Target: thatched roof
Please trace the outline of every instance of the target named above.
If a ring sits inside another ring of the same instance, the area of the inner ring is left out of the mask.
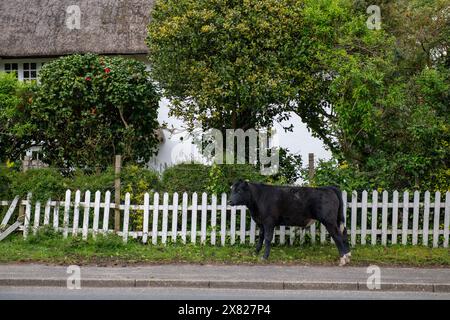
[[[150,11],[154,0],[0,0],[0,57],[19,57],[56,56],[77,53],[84,53],[89,52],[101,54],[147,54],[147,48],[144,42],[146,34],[146,27],[150,18]],[[67,19],[73,17],[73,11],[67,14],[66,9],[72,5],[78,5],[80,9],[80,29],[71,29],[67,27]]]

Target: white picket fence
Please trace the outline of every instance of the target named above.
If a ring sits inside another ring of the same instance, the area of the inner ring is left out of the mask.
[[[150,202],[150,195],[146,192],[142,204],[130,204],[130,193],[126,193],[124,204],[119,205],[121,213],[121,231],[117,233],[127,242],[128,238],[140,238],[143,243],[164,244],[177,241],[216,245],[255,243],[255,239],[258,232],[256,224],[250,217],[246,208],[242,206],[232,207],[227,205],[227,194],[222,194],[219,201],[218,196],[204,193],[200,197],[195,193],[190,197],[185,193],[181,195],[181,202],[178,193],[170,195],[164,192],[161,203],[159,193],[153,193],[153,203]],[[348,197],[344,190],[343,194],[347,228],[351,244],[367,244],[370,238],[370,244],[405,244],[449,247],[450,192],[446,192],[444,200],[439,191],[435,193],[432,202],[430,192],[421,193],[417,191],[412,194],[404,192],[401,200],[398,191],[391,193],[384,191],[380,194],[376,191],[371,192],[370,200],[368,191],[360,193],[354,192]],[[44,204],[32,201],[32,195],[28,194],[27,200],[21,201],[21,205],[25,206],[25,219],[21,229],[25,238],[31,232],[36,233],[41,226],[50,226],[56,231],[63,233],[64,237],[81,235],[86,240],[90,234],[95,238],[99,234],[113,233],[110,213],[115,207],[109,191],[103,195],[97,190],[92,203],[90,191],[85,191],[83,198],[80,191],[76,191],[72,200],[72,191],[67,190],[64,201],[54,201],[50,199]],[[273,240],[281,244],[303,242],[307,237],[311,243],[323,243],[331,241],[323,225],[316,223],[305,229],[282,226],[276,229]],[[141,221],[135,228],[131,228],[130,219]],[[0,200],[0,205],[9,206],[12,202]]]

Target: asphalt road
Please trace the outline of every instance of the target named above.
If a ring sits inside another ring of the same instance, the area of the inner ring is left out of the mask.
[[[84,288],[77,290],[71,290],[59,287],[0,287],[0,300],[34,299],[45,300],[69,300],[73,299],[86,300],[101,300],[105,299],[126,300],[220,300],[268,300],[272,299],[291,300],[314,300],[331,299],[358,300],[362,299],[366,300],[375,299],[387,300],[398,299],[439,299],[450,300],[450,293],[410,292],[363,291],[305,290],[256,290],[234,289],[210,289],[188,288]]]

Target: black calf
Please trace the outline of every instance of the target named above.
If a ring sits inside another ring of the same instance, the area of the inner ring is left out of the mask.
[[[341,266],[348,262],[351,254],[347,238],[347,232],[345,226],[341,232],[340,226],[344,223],[343,206],[341,191],[334,187],[322,187],[318,188],[273,186],[261,184],[245,182],[240,180],[233,185],[229,205],[243,205],[247,206],[253,219],[260,228],[259,239],[255,249],[258,254],[261,249],[264,240],[265,246],[264,259],[268,259],[270,252],[270,245],[272,240],[275,227],[281,225],[307,227],[317,220],[324,225],[336,244],[341,258],[340,262]]]

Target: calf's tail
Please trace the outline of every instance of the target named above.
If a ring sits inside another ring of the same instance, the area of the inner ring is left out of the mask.
[[[337,217],[337,223],[338,227],[341,227],[342,232],[346,234],[347,232],[346,228],[345,227],[345,218],[343,210],[344,205],[342,197],[342,193],[340,189],[336,187],[333,186],[329,188],[332,189],[336,194],[338,198],[339,204],[338,212]]]
[[[340,227],[341,233],[342,231],[344,245],[346,253],[346,259],[349,259],[350,255],[351,255],[350,250],[350,246],[348,240],[348,235],[347,230],[345,226],[345,222],[344,203],[342,197],[342,193],[340,189],[336,187],[331,187],[331,189],[335,192],[337,196],[339,201],[339,205],[337,217],[337,225],[339,229]]]

